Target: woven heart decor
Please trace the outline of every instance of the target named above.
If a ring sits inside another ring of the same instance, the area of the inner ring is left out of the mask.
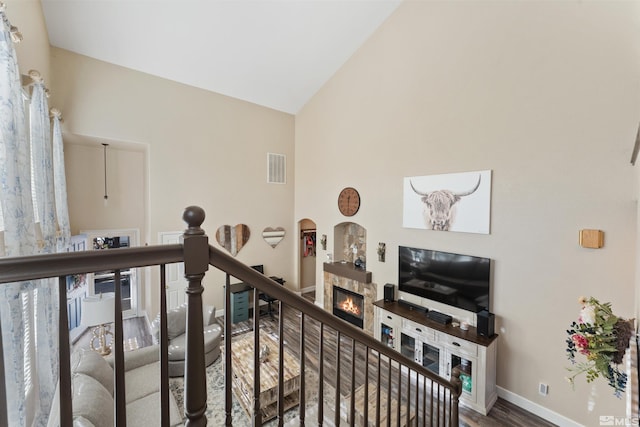
[[[262,235],[265,241],[274,249],[283,239],[285,235],[285,230],[281,227],[274,228],[270,227],[266,227],[263,231]]]

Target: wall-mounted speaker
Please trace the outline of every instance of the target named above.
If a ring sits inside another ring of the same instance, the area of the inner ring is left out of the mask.
[[[384,301],[387,302],[391,302],[395,301],[395,285],[388,283],[384,285]]]
[[[495,321],[495,315],[486,310],[483,310],[477,313],[477,334],[482,336],[491,337],[494,335]]]

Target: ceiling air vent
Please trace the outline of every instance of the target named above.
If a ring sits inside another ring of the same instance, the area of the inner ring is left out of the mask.
[[[267,153],[267,182],[269,183],[286,184],[286,156],[282,154]]]

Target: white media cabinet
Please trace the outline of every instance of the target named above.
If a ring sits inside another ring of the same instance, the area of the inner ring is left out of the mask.
[[[497,334],[490,338],[477,335],[476,328],[470,326],[466,332],[450,324],[446,325],[435,322],[426,317],[426,313],[411,309],[396,302],[386,302],[382,300],[374,302],[376,310],[376,320],[375,337],[382,342],[445,379],[450,379],[452,369],[458,367],[462,372],[460,376],[463,383],[463,389],[460,400],[461,403],[485,415],[489,412],[497,398],[496,377]]]

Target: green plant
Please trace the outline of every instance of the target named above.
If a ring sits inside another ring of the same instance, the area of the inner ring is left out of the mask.
[[[573,322],[567,332],[567,356],[573,365],[568,369],[571,374],[567,379],[573,386],[575,377],[585,372],[587,382],[591,382],[600,377],[606,378],[609,384],[614,390],[614,394],[620,398],[626,387],[627,379],[627,374],[620,370],[618,366],[621,362],[632,334],[632,321],[622,319],[613,314],[610,303],[601,303],[595,298],[580,297],[579,302],[582,306],[578,320]],[[575,361],[577,355],[585,356],[586,360],[579,362]]]

